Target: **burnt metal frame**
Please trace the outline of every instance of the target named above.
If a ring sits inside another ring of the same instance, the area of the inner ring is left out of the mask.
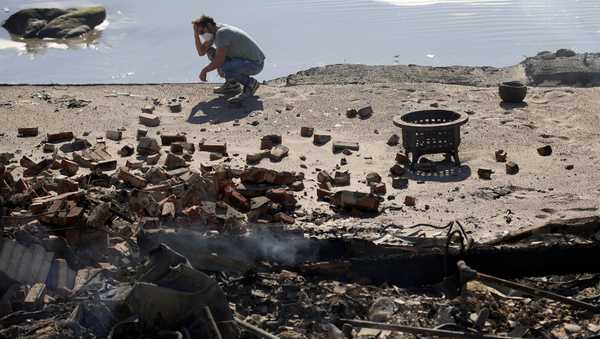
[[[460,135],[460,127],[468,121],[468,116],[462,114],[457,112],[446,110],[423,110],[407,113],[394,117],[393,121],[395,125],[402,129],[403,146],[407,155],[411,153],[411,169],[414,169],[420,157],[427,154],[432,154],[445,153],[447,158],[452,157],[456,166],[460,166],[460,160],[458,154],[458,149],[461,140]]]

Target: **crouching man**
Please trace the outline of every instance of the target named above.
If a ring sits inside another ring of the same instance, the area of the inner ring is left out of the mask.
[[[193,21],[195,44],[199,56],[207,55],[211,62],[201,72],[199,76],[201,81],[207,81],[207,74],[214,70],[218,70],[219,75],[225,79],[225,83],[220,87],[213,89],[216,94],[238,95],[232,100],[242,100],[254,96],[259,86],[259,82],[251,76],[259,74],[263,70],[265,57],[263,52],[254,39],[245,32],[237,27],[216,23],[212,17],[203,16]]]

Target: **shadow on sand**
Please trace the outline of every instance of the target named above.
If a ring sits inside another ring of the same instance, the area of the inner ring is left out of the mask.
[[[228,102],[228,97],[224,96],[220,96],[208,101],[204,101],[197,104],[193,107],[187,120],[189,123],[196,124],[200,124],[211,123],[216,124],[223,123],[240,119],[250,114],[251,112],[264,109],[262,100],[256,97],[254,97],[247,99],[242,103],[232,103]]]
[[[506,102],[502,101],[500,104],[500,107],[506,110],[510,110],[520,108],[524,108],[528,106],[529,105],[525,102],[515,103]]]

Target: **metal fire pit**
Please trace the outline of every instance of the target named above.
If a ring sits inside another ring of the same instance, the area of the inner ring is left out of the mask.
[[[407,155],[411,153],[411,168],[414,169],[419,159],[422,155],[444,153],[448,159],[452,157],[456,166],[460,165],[458,153],[458,148],[460,144],[460,127],[468,121],[468,117],[457,112],[446,110],[424,110],[412,112],[397,116],[393,120],[394,124],[402,129],[403,146]]]

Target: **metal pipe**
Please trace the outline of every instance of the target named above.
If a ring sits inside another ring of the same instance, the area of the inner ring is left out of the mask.
[[[474,333],[427,328],[410,326],[404,325],[390,324],[367,321],[347,319],[341,319],[342,322],[358,327],[385,330],[408,333],[434,336],[451,338],[482,339],[520,339],[518,338],[513,338],[501,336],[489,335]]]
[[[493,276],[480,273],[466,265],[465,261],[459,261],[457,264],[461,279],[461,283],[465,283],[472,280],[477,280],[484,282],[501,285],[521,291],[538,298],[545,298],[561,302],[595,312],[599,312],[600,308],[599,306],[588,303],[567,297],[551,292],[510,281],[499,278]]]

